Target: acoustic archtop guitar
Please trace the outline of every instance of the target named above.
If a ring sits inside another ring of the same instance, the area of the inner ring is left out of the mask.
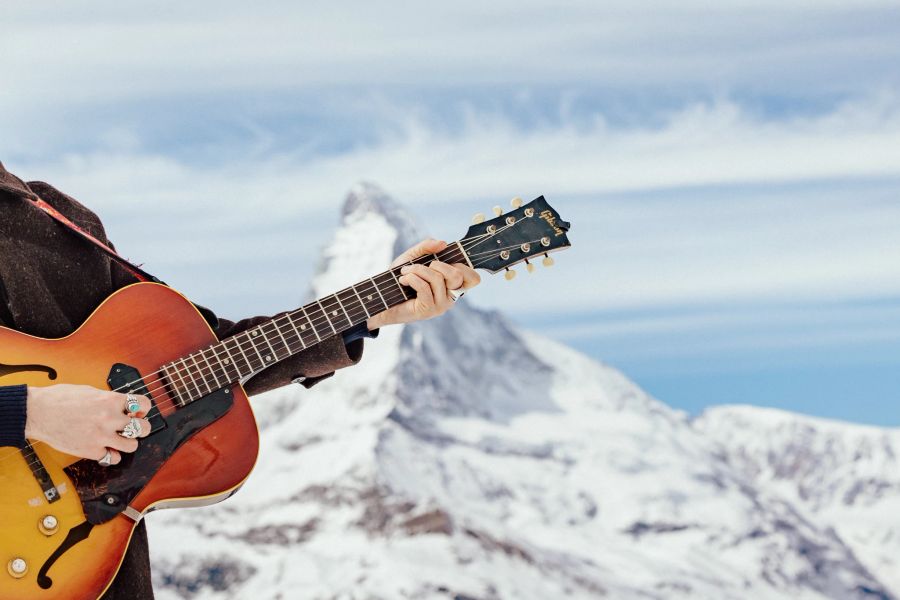
[[[38,386],[69,383],[147,395],[154,403],[148,418],[153,428],[134,454],[123,453],[120,464],[108,467],[62,453],[40,442],[28,443],[24,449],[0,448],[0,559],[6,572],[0,572],[0,600],[66,600],[99,598],[117,574],[135,526],[147,512],[160,508],[213,504],[227,498],[243,484],[255,464],[258,447],[258,429],[241,381],[273,364],[367,320],[371,316],[414,297],[415,291],[398,283],[399,266],[226,339],[219,341],[192,303],[171,288],[155,283],[135,283],[114,293],[71,335],[58,339],[42,339],[0,327],[0,385],[26,384]],[[479,214],[465,236],[436,255],[424,256],[414,262],[427,263],[436,258],[447,263],[463,263],[493,273],[504,271],[510,280],[515,273],[510,266],[541,259],[547,267],[553,262],[548,253],[570,246],[566,233],[570,227],[541,196],[526,205],[514,199],[512,212],[487,220]]]

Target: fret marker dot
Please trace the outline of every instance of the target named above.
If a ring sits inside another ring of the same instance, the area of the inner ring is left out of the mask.
[[[271,361],[272,359],[273,358],[269,355],[265,355],[267,356],[265,357],[266,361]]]
[[[253,330],[251,333],[252,336],[257,336],[259,332],[257,330]]]
[[[223,364],[230,364],[230,359],[227,358],[223,360]]]
[[[338,311],[336,310],[335,309],[332,313],[333,316],[337,316],[338,315]]]
[[[305,330],[307,329],[307,325],[303,324],[301,326],[301,330]]]
[[[371,294],[366,297],[369,301],[373,300],[373,294],[372,296]]]

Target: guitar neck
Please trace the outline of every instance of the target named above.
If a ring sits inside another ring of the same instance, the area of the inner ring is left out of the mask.
[[[183,406],[222,388],[243,380],[263,369],[328,339],[339,335],[375,315],[415,297],[415,290],[399,283],[400,271],[404,265],[399,265],[328,296],[322,297],[295,310],[285,313],[197,352],[164,365],[162,369],[173,397]],[[426,264],[436,259],[449,264],[468,262],[468,258],[459,242],[455,242],[439,253],[426,255],[406,264]]]

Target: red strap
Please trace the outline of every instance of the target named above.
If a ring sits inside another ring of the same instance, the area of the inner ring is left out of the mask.
[[[98,247],[106,254],[118,262],[135,277],[140,281],[159,281],[126,259],[122,257],[108,246],[89,233],[84,230],[58,211],[52,206],[39,198],[33,203],[51,217],[93,244]]]

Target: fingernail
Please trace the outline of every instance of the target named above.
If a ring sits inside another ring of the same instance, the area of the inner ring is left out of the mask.
[[[401,274],[406,274],[410,272],[411,268],[410,266],[405,266],[401,268]]]

